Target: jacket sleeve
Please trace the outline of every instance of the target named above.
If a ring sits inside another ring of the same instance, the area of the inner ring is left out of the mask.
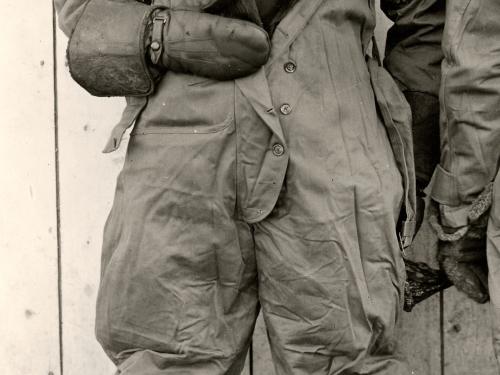
[[[438,95],[440,79],[440,67],[443,56],[441,45],[445,14],[445,0],[381,0],[381,8],[394,23],[388,32],[385,56],[385,66],[404,90],[409,90]]]
[[[88,0],[54,0],[56,11],[58,15],[58,22],[59,26],[64,33],[69,37],[74,29],[78,20],[82,13],[85,5]]]
[[[384,65],[398,83],[412,109],[412,126],[414,149],[415,170],[417,179],[417,192],[422,192],[428,184],[440,157],[439,128],[439,103],[438,96],[441,73],[441,64],[443,57],[441,44],[445,15],[445,0],[381,0],[381,8],[395,24],[388,31]]]
[[[498,172],[500,161],[500,3],[496,0],[471,1],[467,0],[448,0],[447,5],[446,24],[443,43],[443,49],[445,56],[442,69],[441,100],[441,160],[435,174],[432,198],[441,205],[441,216],[444,224],[453,227],[459,227],[467,224],[469,209],[478,196],[495,177]]]

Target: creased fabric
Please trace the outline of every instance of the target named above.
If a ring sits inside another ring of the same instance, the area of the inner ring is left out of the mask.
[[[411,374],[397,347],[397,322],[402,307],[405,272],[396,228],[403,201],[415,202],[410,180],[413,173],[408,105],[387,73],[380,66],[376,77],[371,77],[366,63],[375,23],[374,2],[359,1],[304,0],[297,2],[276,27],[269,64],[255,74],[235,81],[222,82],[168,71],[140,111],[132,111],[135,121],[123,170],[119,176],[114,203],[105,228],[100,288],[97,305],[96,333],[99,341],[122,375],[201,374],[205,375],[240,374],[257,315],[261,305],[268,331],[277,375]]]
[[[469,213],[473,204],[486,187],[493,182],[493,199],[488,222],[486,251],[489,273],[489,287],[493,320],[493,340],[497,358],[500,354],[500,302],[498,298],[500,286],[500,278],[497,272],[500,268],[499,209],[500,186],[499,182],[500,144],[500,2],[492,0],[468,1],[464,0],[452,0],[447,2],[446,21],[443,43],[444,59],[442,66],[442,76],[440,97],[441,111],[441,160],[434,177],[435,181],[431,197],[440,204],[441,224],[459,229],[470,224]]]

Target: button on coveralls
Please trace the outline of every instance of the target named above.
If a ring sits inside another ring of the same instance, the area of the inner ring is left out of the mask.
[[[374,1],[363,0],[301,0],[288,13],[273,33],[271,57],[267,65],[256,74],[234,81],[221,82],[169,71],[148,98],[130,98],[120,127],[135,122],[123,170],[118,179],[115,201],[105,228],[100,291],[98,295],[96,329],[98,339],[122,375],[198,374],[203,375],[240,374],[260,305],[268,331],[277,375],[410,374],[404,360],[398,353],[396,342],[396,324],[401,307],[405,273],[396,227],[403,201],[411,207],[413,175],[407,104],[386,72],[367,57],[375,23]],[[70,31],[82,2],[68,0],[63,7],[59,0],[61,28]],[[285,69],[292,62],[296,69]]]

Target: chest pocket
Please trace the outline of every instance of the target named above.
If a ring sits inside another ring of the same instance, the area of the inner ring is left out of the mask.
[[[219,132],[231,126],[234,122],[234,94],[235,86],[234,81],[227,81],[221,82],[193,76],[169,72],[158,86],[156,93],[148,98],[148,103],[142,112],[132,134],[206,134]]]

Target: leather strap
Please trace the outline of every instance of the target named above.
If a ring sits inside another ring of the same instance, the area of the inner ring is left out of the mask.
[[[151,41],[149,48],[151,62],[155,65],[158,64],[162,56],[164,48],[163,38],[164,32],[164,28],[167,27],[170,20],[170,15],[168,11],[160,11],[154,15],[153,21],[153,25]]]

